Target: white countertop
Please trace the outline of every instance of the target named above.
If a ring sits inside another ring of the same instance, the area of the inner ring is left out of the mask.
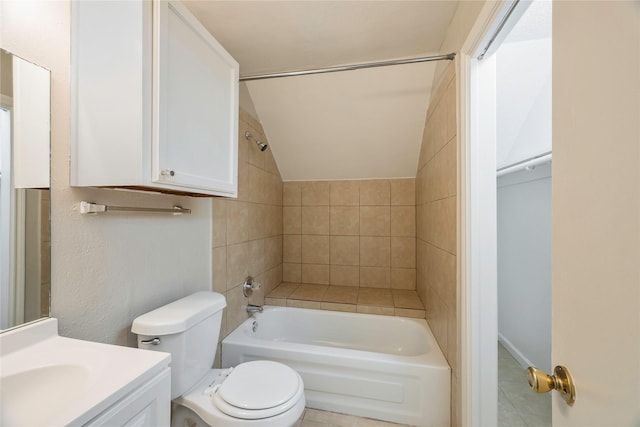
[[[0,334],[0,405],[1,425],[5,427],[16,426],[58,425],[79,426],[85,424],[122,398],[169,367],[170,355],[166,353],[72,339],[58,336],[56,319],[51,318]]]

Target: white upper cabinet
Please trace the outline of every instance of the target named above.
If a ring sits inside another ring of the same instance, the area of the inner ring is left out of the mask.
[[[73,1],[72,6],[72,106],[71,185],[131,188],[237,197],[238,64],[179,1]]]

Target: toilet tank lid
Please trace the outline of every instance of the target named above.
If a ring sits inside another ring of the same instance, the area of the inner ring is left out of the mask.
[[[137,317],[133,322],[131,331],[137,335],[156,336],[167,335],[182,332],[190,328],[221,310],[226,306],[226,301],[224,296],[218,293],[202,291],[204,292],[198,292],[158,308],[152,311]]]

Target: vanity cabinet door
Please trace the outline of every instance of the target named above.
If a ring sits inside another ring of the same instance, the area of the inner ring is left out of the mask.
[[[215,190],[235,198],[237,190],[238,64],[179,1],[160,1],[154,4],[154,93],[157,98],[154,107],[154,123],[152,145],[152,178],[154,182],[180,187]]]
[[[166,368],[163,372],[126,396],[117,403],[107,409],[97,417],[85,424],[86,427],[108,427],[112,426],[135,427],[169,427],[170,423],[171,390],[170,375],[170,369]]]

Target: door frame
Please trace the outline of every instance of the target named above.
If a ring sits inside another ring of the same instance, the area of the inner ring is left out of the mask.
[[[491,56],[507,33],[506,28],[487,52],[483,60],[478,60],[479,55],[514,4],[514,0],[498,0],[485,3],[470,31],[457,58],[458,92],[458,131],[459,139],[458,162],[458,188],[459,200],[457,212],[458,246],[458,320],[460,327],[460,360],[461,388],[460,392],[461,424],[465,426],[497,426],[498,385],[497,349],[498,335],[497,302],[497,238],[495,108],[495,59]],[[526,7],[523,1],[512,14],[508,26],[513,24]],[[491,99],[493,108],[486,108]],[[481,98],[483,103],[480,109],[478,104]]]

